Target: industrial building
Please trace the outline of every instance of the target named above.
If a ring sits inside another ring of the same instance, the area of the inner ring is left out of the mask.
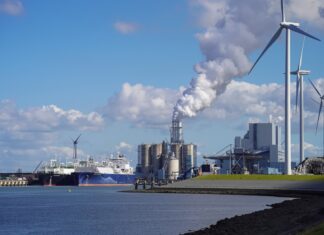
[[[270,122],[268,123],[249,123],[249,128],[247,132],[243,137],[237,136],[234,140],[234,147],[231,145],[224,149],[224,152],[211,156],[208,156],[204,158],[215,160],[215,164],[220,168],[219,173],[224,174],[238,173],[239,174],[280,174],[284,173],[285,165],[284,153],[282,149],[281,128],[275,124]],[[297,163],[292,163],[293,168]]]
[[[162,143],[154,144],[140,144],[138,147],[138,163],[136,169],[136,174],[141,177],[156,180],[154,181],[167,180],[176,180],[179,178],[190,178],[196,174],[197,164],[197,146],[194,144],[185,144],[183,138],[183,129],[181,121],[175,118],[170,129],[170,143],[163,141]]]
[[[310,157],[312,158],[307,158],[299,164],[296,168],[296,174],[312,174],[317,175],[324,174],[324,157]]]

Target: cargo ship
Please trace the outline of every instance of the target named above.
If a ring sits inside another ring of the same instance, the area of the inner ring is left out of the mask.
[[[74,174],[77,180],[79,186],[117,186],[134,184],[135,180],[135,174],[133,173],[133,169],[130,165],[129,162],[124,155],[119,155],[116,157],[107,159],[107,161],[103,161],[100,163],[96,162],[95,163],[91,157],[88,161],[80,161],[79,166],[75,170]]]
[[[38,173],[39,181],[41,185],[52,186],[124,186],[134,184],[135,180],[135,175],[129,162],[124,155],[117,155],[117,157],[109,158],[101,162],[96,162],[91,156],[88,160],[66,163],[67,164],[61,163],[56,160],[52,160],[47,164],[44,165]]]

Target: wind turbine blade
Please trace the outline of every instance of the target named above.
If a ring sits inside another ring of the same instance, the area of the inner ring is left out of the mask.
[[[80,134],[75,141],[76,142],[78,142],[79,137],[80,139],[81,134]]]
[[[285,16],[284,7],[283,0],[281,0],[281,8],[282,18],[282,22],[285,22]]]
[[[252,67],[249,72],[249,74],[251,73],[253,69],[264,54],[275,41],[277,40],[281,33],[283,28],[281,27],[280,27],[271,39],[267,45],[258,58]]]
[[[293,25],[290,25],[286,26],[286,27],[291,30],[306,36],[318,41],[322,41],[321,40],[314,36],[313,36],[310,34],[297,27]]]
[[[321,98],[322,96],[321,94],[316,87],[310,79],[308,80],[312,83],[311,84],[316,91]]]
[[[298,105],[298,101],[299,89],[300,77],[299,73],[297,73],[296,86],[296,112],[297,110]]]
[[[304,37],[302,47],[300,55],[300,58],[298,68],[298,72],[301,68],[303,56],[303,52],[305,40],[305,35]]]
[[[316,129],[316,133],[317,133],[319,122],[320,117],[323,103],[323,100],[321,99],[319,111],[318,116],[317,124]]]
[[[315,99],[311,98],[313,101],[319,105],[320,105],[320,102],[316,101]]]

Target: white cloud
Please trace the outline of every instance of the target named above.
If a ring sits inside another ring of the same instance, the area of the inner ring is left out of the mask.
[[[249,121],[268,121],[270,116],[272,120],[283,126],[284,118],[284,85],[275,83],[265,84],[258,85],[242,81],[233,80],[228,86],[225,92],[219,96],[217,100],[211,104],[210,108],[205,109],[202,113],[202,117],[214,120],[229,120],[237,124],[246,126]],[[174,103],[180,95],[183,88],[176,90],[157,88],[140,84],[132,85],[125,83],[121,91],[109,99],[107,104],[104,108],[104,113],[110,118],[114,120],[125,120],[130,122],[135,126],[146,127],[165,128],[169,126],[171,121],[171,115]],[[318,106],[311,98],[318,99],[314,90],[307,81],[304,85],[305,107],[304,115],[305,117],[305,128],[310,131],[314,131],[317,122]],[[295,112],[295,86],[292,82],[291,91],[291,103],[292,111],[293,131],[298,132],[299,114]],[[319,87],[324,87],[324,79],[318,79],[313,82]]]
[[[109,99],[107,104],[103,112],[110,118],[116,120],[127,120],[131,122],[136,126],[158,127],[159,128],[169,125],[171,118],[173,106],[175,102],[182,92],[170,89],[157,88],[150,86],[145,86],[141,84],[132,85],[127,83],[124,83],[121,91]]]
[[[27,146],[24,148],[17,148],[13,147],[7,148],[0,148],[0,172],[15,172],[19,167],[25,171],[30,171],[34,170],[38,163],[42,161],[43,163],[51,159],[56,159],[63,162],[72,160],[73,150],[72,146],[70,147],[49,145],[47,146],[39,147]],[[81,149],[78,148],[78,158],[84,159],[89,155]]]
[[[243,121],[242,125],[246,125],[246,123],[252,120],[255,121],[268,121],[270,116],[272,120],[283,126],[284,124],[284,84],[276,84],[276,83],[257,85],[241,81],[232,81],[228,86],[226,91],[213,103],[212,107],[205,110],[202,114],[202,116],[212,119],[224,120]],[[305,128],[310,131],[314,131],[316,125],[319,105],[312,101],[311,97],[318,98],[310,83],[304,82],[304,100],[305,105],[304,110]],[[295,86],[292,82],[291,91],[291,97],[292,117],[293,131],[297,132],[299,123],[299,113],[296,113],[295,106]],[[318,87],[324,87],[324,79],[313,80]],[[322,127],[321,123],[319,123],[319,127]]]
[[[1,1],[0,2],[0,12],[2,12],[6,14],[15,16],[19,15],[23,13],[24,9],[22,2],[18,0],[3,0]]]
[[[60,130],[79,130],[83,131],[90,130],[97,130],[103,127],[104,121],[100,114],[93,112],[86,114],[74,109],[64,110],[54,105],[48,105],[40,107],[33,107],[24,109],[20,109],[16,107],[15,103],[9,100],[2,100],[0,103],[0,126],[1,130],[6,130],[12,132],[54,132]]]
[[[226,119],[241,119],[244,117],[251,119],[264,119],[271,115],[275,118],[279,118],[282,114],[284,112],[282,95],[284,92],[284,86],[274,83],[261,85],[257,85],[246,82],[238,81],[232,81],[228,86],[226,91],[217,99],[211,108],[207,109],[203,114],[211,118]]]
[[[287,13],[288,17],[290,17],[297,21],[299,19],[300,19],[308,23],[316,26],[322,28],[324,28],[324,1],[322,0],[313,0],[309,1],[297,0],[291,0],[288,2]]]
[[[139,25],[135,23],[131,22],[125,22],[119,21],[114,23],[114,28],[119,32],[123,34],[130,34],[135,32],[139,29]]]
[[[317,157],[322,156],[322,147],[319,147],[307,142],[304,142],[304,153],[305,157]],[[297,162],[299,162],[299,144],[292,144],[292,153],[293,159]]]
[[[0,100],[0,164],[3,167],[8,167],[14,168],[22,163],[26,166],[30,166],[41,159],[45,159],[56,155],[62,157],[72,156],[72,143],[70,148],[65,147],[55,146],[60,138],[60,132],[65,131],[94,131],[101,130],[104,125],[104,120],[100,114],[93,112],[86,114],[74,109],[64,110],[55,105],[51,105],[39,107],[32,107],[24,109],[19,109],[13,101],[7,100]],[[83,156],[84,152],[80,149],[79,156]]]
[[[130,152],[133,148],[133,146],[132,145],[127,143],[128,142],[121,141],[123,142],[121,142],[117,145],[115,147],[117,151],[122,153],[125,152]]]

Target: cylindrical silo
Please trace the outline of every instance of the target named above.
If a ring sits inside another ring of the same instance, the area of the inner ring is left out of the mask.
[[[182,146],[181,167],[182,168],[182,172],[180,173],[185,174],[186,179],[187,178],[191,178],[194,172],[192,168],[197,167],[197,146],[193,144],[186,144]]]
[[[158,170],[162,168],[160,165],[160,159],[162,152],[162,144],[152,144],[150,150],[151,153],[150,153],[152,160],[152,165],[153,175],[157,178]]]
[[[144,174],[148,174],[149,172],[150,165],[151,161],[150,156],[150,145],[148,144],[142,144],[138,146],[138,160],[140,161],[139,163],[142,169],[142,171]]]
[[[177,179],[179,175],[179,159],[173,158],[173,157],[169,159],[168,163],[167,172],[166,176],[168,180],[177,180]]]

